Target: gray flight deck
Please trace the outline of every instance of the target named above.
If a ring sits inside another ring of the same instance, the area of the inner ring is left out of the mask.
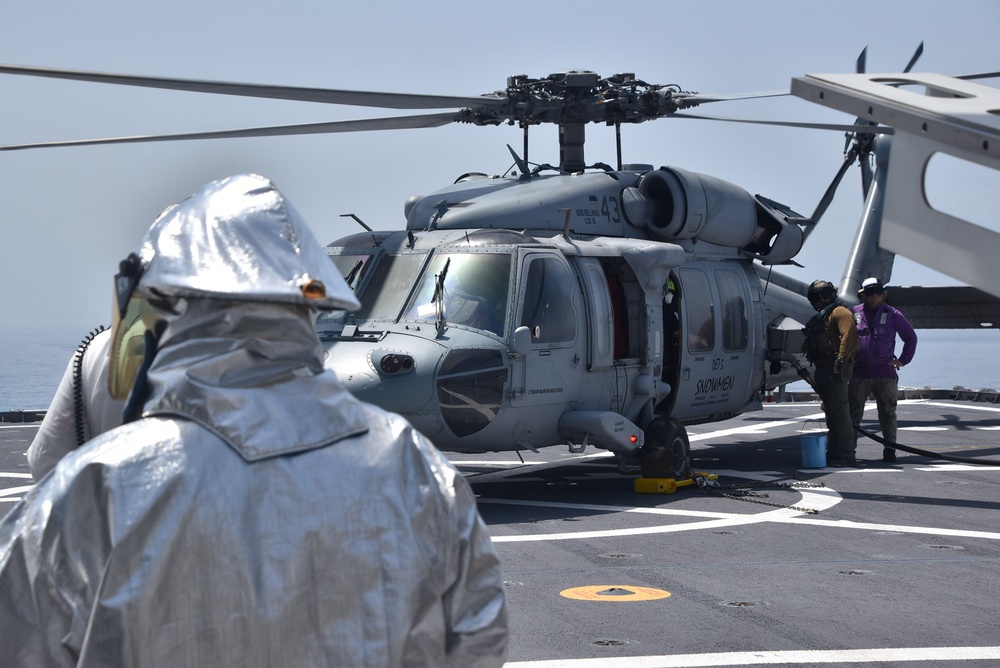
[[[591,449],[575,455],[562,448],[517,454],[449,455],[472,483],[504,566],[511,623],[509,666],[636,667],[764,665],[1000,666],[1000,467],[952,463],[901,452],[895,464],[883,464],[880,446],[862,437],[857,468],[802,468],[801,434],[819,429],[820,405],[810,401],[766,404],[764,409],[729,421],[689,427],[696,469],[718,475],[719,490],[682,486],[671,494],[636,494],[633,475],[618,472],[612,455]],[[982,401],[925,398],[899,403],[899,441],[903,444],[967,458],[1000,459],[1000,405]],[[0,425],[0,511],[8,510],[31,485],[24,454],[38,423]],[[877,431],[874,406],[870,401],[864,426]]]

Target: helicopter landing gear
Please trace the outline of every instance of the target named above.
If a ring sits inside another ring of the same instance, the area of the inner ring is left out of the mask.
[[[656,417],[646,426],[644,451],[638,460],[643,478],[683,480],[691,478],[690,443],[684,426],[677,419],[666,417]]]

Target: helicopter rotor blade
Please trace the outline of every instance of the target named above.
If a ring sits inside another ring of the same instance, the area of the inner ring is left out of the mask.
[[[434,109],[464,107],[501,106],[508,104],[506,98],[494,96],[448,96],[327,89],[185,79],[153,77],[28,66],[0,65],[0,73],[141,87],[262,98],[396,109]]]
[[[534,111],[524,109],[525,96],[531,98],[531,92],[544,87],[542,82],[520,82],[508,85],[508,92],[500,91],[478,96],[451,96],[331,89],[146,76],[68,69],[0,64],[0,74],[7,74],[128,86],[260,98],[394,109],[429,109],[468,108],[475,123],[491,124],[531,117],[537,113],[544,117],[551,115],[553,107],[548,93],[534,100]],[[666,112],[713,102],[791,95],[784,90],[731,94],[700,94],[670,90],[668,96],[674,106]],[[521,96],[520,103],[512,103],[510,96],[512,92]],[[671,87],[660,88],[642,84],[651,90],[666,90]],[[606,120],[595,117],[587,120],[596,122]]]
[[[6,151],[74,146],[177,141],[211,139],[285,136],[405,129],[438,127],[458,121],[455,112],[445,113],[330,122],[241,129],[237,130],[161,135],[149,135],[31,143],[0,146],[0,151]]]
[[[988,73],[983,73],[964,75],[956,75],[954,78],[965,80],[971,80],[991,78],[1000,78],[1000,72],[986,72]]]
[[[918,46],[910,60],[906,66],[903,70],[903,73],[907,73],[911,71],[916,62],[922,54],[924,48],[924,44],[922,41]]]
[[[693,106],[699,104],[723,101],[730,101],[746,99],[754,99],[770,97],[789,96],[789,92],[785,90],[774,90],[770,91],[730,94],[712,94],[690,93],[675,93],[674,98],[679,101],[683,101],[683,106]]]
[[[877,127],[873,125],[864,125],[836,124],[804,122],[749,119],[730,117],[708,116],[678,112],[670,116],[670,118],[679,118],[716,121],[796,128],[826,130],[874,135],[883,134],[893,134],[893,127]]]
[[[204,139],[224,139],[342,133],[402,129],[419,129],[443,126],[461,120],[456,112],[445,112],[437,114],[431,114],[278,126],[273,126],[233,130],[159,135],[145,135],[0,145],[0,151],[9,151],[76,146],[199,140]],[[783,121],[770,121],[697,115],[677,112],[671,117],[680,118],[812,129],[829,130],[867,134],[892,134],[892,128],[863,125],[859,126]]]
[[[850,152],[845,158],[840,168],[828,187],[810,218],[806,220],[796,222],[808,223],[804,232],[805,237],[807,237],[830,205],[839,186],[848,169],[853,165],[858,156]]]
[[[861,74],[866,72],[867,44],[862,50],[856,61],[856,73]],[[857,139],[857,136],[849,133],[845,136],[844,153],[848,153],[851,143]],[[855,118],[855,125],[870,125],[871,123],[860,117]]]

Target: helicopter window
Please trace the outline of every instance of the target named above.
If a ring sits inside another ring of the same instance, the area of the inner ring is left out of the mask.
[[[510,281],[511,255],[504,253],[436,253],[423,273],[419,288],[407,309],[404,318],[418,320],[436,320],[438,316],[438,305],[433,301],[439,276],[443,275],[443,297],[444,318],[448,323],[478,328],[492,332],[498,336],[504,336]]]
[[[358,297],[362,307],[353,314],[357,320],[395,320],[398,316],[405,300],[417,278],[426,256],[425,254],[386,255],[371,269],[372,277]]]
[[[703,272],[696,270],[681,270],[681,282],[684,296],[683,300],[686,317],[686,326],[688,347],[691,352],[705,352],[713,350],[715,346],[715,326],[714,301],[708,278]]]
[[[748,342],[748,326],[743,286],[737,273],[731,270],[718,270],[715,272],[722,308],[723,344],[724,349],[728,351],[745,350]]]
[[[367,272],[372,256],[371,254],[348,254],[343,255],[334,255],[330,256],[338,271],[344,278],[350,288],[356,291]]]
[[[576,318],[572,304],[572,296],[576,289],[569,271],[561,262],[551,257],[536,257],[530,261],[525,282],[524,302],[519,326],[527,326],[531,330],[533,343],[545,343],[573,341],[576,336]]]

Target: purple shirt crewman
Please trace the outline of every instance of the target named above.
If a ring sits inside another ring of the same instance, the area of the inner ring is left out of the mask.
[[[852,423],[860,424],[868,396],[873,395],[876,401],[882,436],[888,443],[896,443],[896,408],[898,389],[898,378],[897,371],[911,361],[916,350],[917,336],[912,326],[900,311],[886,303],[886,288],[877,278],[868,278],[863,283],[859,295],[863,304],[853,307],[857,335],[861,346],[854,365],[854,373],[849,390]],[[883,450],[883,461],[890,462],[895,461],[895,449],[886,446]],[[899,356],[894,355],[897,335],[903,342],[903,349]]]

